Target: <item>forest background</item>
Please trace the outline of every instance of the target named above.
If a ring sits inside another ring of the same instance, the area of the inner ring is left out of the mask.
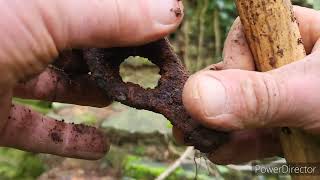
[[[210,179],[291,179],[287,176],[255,176],[250,173],[250,163],[268,163],[272,164],[276,161],[283,161],[280,157],[246,163],[240,166],[219,166],[211,163],[200,153],[190,148],[176,144],[172,137],[171,130],[172,126],[163,116],[146,111],[141,111],[116,103],[108,107],[99,109],[95,108],[56,103],[18,99],[16,97],[15,103],[23,104],[44,114],[67,122],[82,123],[98,127],[110,135],[112,147],[109,153],[102,159],[98,161],[88,161],[65,158],[50,155],[30,153],[8,148],[0,148],[0,179],[45,179],[140,179],[153,179],[168,172],[174,163],[180,163],[176,169],[167,175],[166,179]],[[211,64],[221,61],[224,41],[233,22],[237,16],[234,1],[230,0],[184,0],[185,10],[185,19],[178,31],[170,36],[171,43],[189,71],[193,73]],[[131,57],[121,66],[121,75],[124,81],[130,81],[151,88],[155,87],[160,76],[158,68],[147,60],[139,57]],[[294,4],[316,9],[320,9],[320,0],[293,0]]]

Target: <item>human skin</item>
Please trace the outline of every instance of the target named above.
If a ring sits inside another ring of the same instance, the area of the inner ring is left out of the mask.
[[[91,106],[102,107],[109,105],[110,101],[104,97],[102,92],[88,79],[88,75],[79,76],[71,81],[66,75],[47,67],[61,51],[72,48],[101,47],[105,48],[138,45],[146,43],[162,38],[176,29],[184,16],[178,16],[171,10],[178,8],[183,9],[182,2],[177,0],[163,0],[159,1],[149,0],[103,0],[50,0],[46,1],[40,0],[19,1],[15,0],[1,0],[0,5],[0,38],[0,134],[0,145],[35,152],[49,153],[64,156],[87,159],[100,159],[110,147],[106,138],[100,131],[84,126],[80,131],[77,125],[67,124],[45,117],[22,106],[16,105],[11,106],[12,96],[18,97],[78,104]],[[51,138],[48,131],[53,129],[60,132],[60,136],[51,133]]]
[[[254,72],[255,67],[253,58],[245,38],[242,26],[239,19],[236,20],[231,30],[225,43],[223,62],[211,66],[197,73],[190,78],[185,86],[183,96],[184,105],[193,118],[197,120],[207,127],[231,132],[231,141],[212,153],[208,156],[211,161],[220,164],[237,164],[252,160],[279,155],[282,153],[278,134],[274,128],[279,127],[290,127],[299,128],[313,134],[320,134],[320,94],[320,12],[302,7],[295,7],[294,9],[302,36],[305,48],[308,54],[307,57],[299,61],[266,73]],[[181,134],[179,130],[174,129],[177,139],[181,139]],[[216,69],[216,71],[208,70],[210,69]]]

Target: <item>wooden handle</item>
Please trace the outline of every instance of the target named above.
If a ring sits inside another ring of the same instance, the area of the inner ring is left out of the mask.
[[[271,70],[301,59],[305,57],[306,55],[296,19],[293,13],[291,1],[289,0],[236,0],[236,3],[242,24],[243,24],[247,40],[256,62],[257,69],[262,72]],[[291,163],[310,163],[315,162],[320,163],[320,144],[319,139],[296,129],[283,128],[280,134],[282,146],[286,160]],[[316,176],[297,176],[293,179],[318,179]]]

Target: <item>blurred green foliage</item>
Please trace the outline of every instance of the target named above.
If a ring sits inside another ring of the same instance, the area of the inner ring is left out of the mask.
[[[130,179],[145,180],[154,179],[163,173],[168,167],[168,165],[161,163],[159,163],[145,159],[141,157],[130,155],[128,156],[127,156],[124,162],[123,169],[123,174],[125,177],[129,177]],[[189,179],[191,180],[197,178],[195,179],[202,180],[207,180],[212,179],[207,175],[203,173],[200,173],[196,175],[194,170],[189,170],[191,171],[186,170],[181,167],[178,167],[172,174],[165,179],[170,180],[183,179],[187,180]]]
[[[177,52],[183,60],[186,67],[192,72],[197,71],[209,65],[222,60],[222,53],[224,41],[233,22],[236,18],[238,16],[235,5],[234,0],[188,0],[184,1],[185,9],[185,17],[180,29],[176,33],[171,36],[171,41],[175,46]],[[319,0],[293,0],[294,4],[306,7],[319,7],[320,5]]]
[[[0,148],[0,179],[3,180],[13,180],[11,179],[18,180],[29,180],[34,179],[40,175],[45,171],[45,166],[39,157],[34,155],[33,153],[24,152],[19,150],[16,150],[8,148]]]
[[[35,100],[24,99],[18,98],[14,98],[13,101],[13,103],[20,104],[20,105],[24,105],[34,110],[43,114],[46,114],[52,110],[52,102],[41,101]]]
[[[233,0],[184,0],[185,8],[185,19],[178,31],[171,36],[171,40],[177,52],[183,59],[185,64],[190,71],[194,72],[208,65],[221,60],[222,56],[223,43],[232,24],[237,15]],[[30,153],[8,148],[0,148],[0,179],[28,180],[35,179],[46,170],[46,166],[37,155]],[[147,161],[142,157],[145,152],[145,147],[139,145],[134,149],[135,155],[122,156],[118,148],[112,153],[114,155],[106,156],[114,162],[122,163],[122,159],[124,159],[123,165],[118,167],[123,169],[123,175],[132,179],[153,179],[162,173],[169,166],[166,164],[158,164],[153,161]],[[149,70],[141,70],[140,64],[130,63],[131,67],[133,71],[127,72],[121,71],[125,81],[129,81],[129,75],[135,75],[135,79],[138,79],[137,83],[145,84],[150,88],[155,87],[159,77],[157,73],[153,80],[144,78],[148,76]],[[14,103],[25,105],[41,113],[46,114],[52,110],[52,103],[43,101],[29,100],[14,98]],[[124,128],[125,124],[121,124],[121,119],[136,116],[143,122],[151,122],[149,118],[129,111],[124,115],[113,116],[118,125]],[[168,179],[194,179],[194,171],[189,171],[179,168]],[[320,0],[293,0],[293,4],[320,9]],[[94,125],[96,119],[95,114],[85,113],[79,118],[82,123]],[[229,169],[224,166],[218,166],[219,170],[221,174],[230,174]],[[140,124],[136,122],[136,126],[143,127],[146,129],[150,129],[147,123]],[[197,179],[210,179],[204,174],[200,174]],[[141,64],[149,66],[148,61],[143,61]],[[169,122],[167,128],[173,127]],[[154,118],[163,119],[163,118],[151,116]],[[132,127],[127,128],[132,130]]]
[[[84,112],[86,113],[83,113],[77,117],[77,122],[75,123],[88,125],[90,126],[94,126],[96,124],[97,118],[94,114],[89,112]]]
[[[121,64],[120,69],[120,77],[121,75],[123,81],[126,82],[131,82],[139,85],[144,88],[149,88],[153,89],[158,86],[158,82],[161,77],[159,73],[160,69],[146,58],[138,57],[140,56],[132,57],[132,56],[128,58]]]
[[[320,0],[313,0],[313,5],[314,9],[319,10],[320,10]]]

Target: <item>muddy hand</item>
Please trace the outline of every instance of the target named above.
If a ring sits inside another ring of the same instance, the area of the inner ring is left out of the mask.
[[[224,52],[224,62],[211,66],[191,77],[185,86],[184,95],[184,104],[193,117],[207,127],[222,130],[233,131],[231,141],[211,154],[210,159],[214,162],[222,164],[241,163],[251,160],[274,156],[281,154],[281,150],[278,136],[272,128],[279,127],[294,127],[303,129],[311,133],[320,134],[320,100],[319,96],[320,88],[320,63],[319,65],[320,53],[319,49],[320,41],[320,13],[307,8],[295,7],[295,13],[300,24],[300,29],[305,47],[309,55],[300,61],[266,73],[252,72],[255,68],[253,59],[244,36],[239,19],[235,22],[226,42]],[[174,133],[179,134],[179,130]]]
[[[85,105],[106,106],[111,102],[104,97],[97,87],[88,80],[88,76],[84,75],[70,81],[65,74],[48,67],[61,51],[75,47],[104,47],[125,46],[142,44],[156,40],[174,31],[181,21],[183,16],[177,16],[177,12],[171,9],[182,9],[181,1],[173,0],[156,1],[150,0],[134,0],[129,2],[125,0],[117,0],[113,1],[105,0],[95,1],[77,0],[63,1],[59,0],[53,1],[32,0],[27,2],[13,0],[0,2],[0,10],[2,15],[0,19],[0,88],[0,145],[36,152],[49,153],[78,158],[93,159],[101,158],[108,149],[109,145],[103,134],[95,129],[83,126],[66,124],[42,116],[23,107],[10,104],[13,96],[27,98],[70,103]]]

